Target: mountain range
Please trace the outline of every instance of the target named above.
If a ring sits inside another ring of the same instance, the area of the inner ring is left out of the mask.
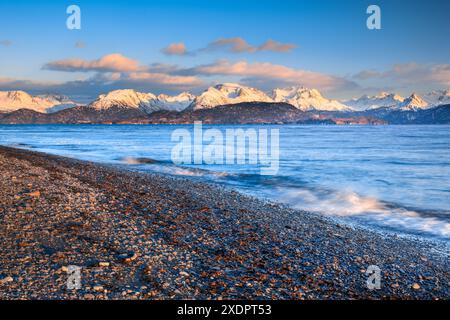
[[[0,112],[9,112],[25,108],[39,112],[48,113],[56,112],[65,109],[74,107],[78,105],[78,104],[70,100],[68,97],[59,95],[53,95],[49,94],[45,95],[33,96],[23,91],[0,91]]]
[[[45,95],[33,96],[23,91],[0,91],[0,123],[187,123],[204,118],[210,123],[312,123],[316,122],[323,123],[352,124],[365,123],[396,123],[395,119],[403,118],[402,123],[421,123],[418,119],[422,119],[422,114],[426,114],[430,117],[435,117],[433,109],[450,104],[450,91],[446,90],[433,91],[421,97],[416,92],[405,98],[397,94],[384,92],[374,96],[365,95],[356,99],[341,101],[325,98],[318,90],[301,87],[278,88],[269,93],[253,88],[233,83],[223,83],[208,88],[198,96],[185,92],[172,96],[163,94],[143,93],[131,89],[115,90],[99,96],[93,101],[86,105],[79,104],[66,97],[58,95]],[[433,118],[423,119],[424,123],[447,123],[446,112],[438,112],[439,119]],[[400,116],[409,114],[407,118]],[[398,113],[396,117],[391,116]]]

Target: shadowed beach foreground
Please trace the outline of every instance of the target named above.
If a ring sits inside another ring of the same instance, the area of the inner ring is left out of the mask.
[[[182,299],[220,298],[227,299],[343,299],[366,298],[370,299],[449,298],[448,255],[434,253],[432,244],[389,236],[384,237],[375,233],[338,224],[316,215],[260,201],[210,185],[162,176],[129,172],[122,169],[0,146],[0,299],[159,299],[163,298]],[[381,268],[381,289],[372,291],[367,288],[365,271],[371,264]],[[67,290],[68,265],[81,266],[81,289]]]

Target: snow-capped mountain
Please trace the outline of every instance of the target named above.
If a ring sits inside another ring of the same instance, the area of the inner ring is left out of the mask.
[[[278,102],[287,103],[302,111],[360,111],[380,109],[382,111],[415,111],[432,108],[441,105],[450,104],[450,90],[438,90],[425,94],[422,99],[418,94],[414,93],[406,99],[394,93],[383,93],[373,96],[365,95],[359,98],[341,102],[325,98],[318,90],[300,87],[280,88],[274,89],[271,94],[267,94],[257,89],[233,83],[224,83],[209,88],[197,97],[187,91],[174,96],[163,94],[143,93],[130,89],[116,90],[101,95],[87,106],[88,110],[95,109],[101,111],[114,107],[124,108],[128,110],[141,111],[147,114],[163,110],[174,111],[212,109],[219,106],[236,104],[246,102],[267,102],[271,103]],[[64,96],[50,94],[33,96],[23,91],[0,91],[0,113],[4,114],[21,109],[29,109],[43,113],[56,113],[65,109],[81,105]]]
[[[151,101],[155,100],[156,96],[150,93],[143,93],[130,89],[124,89],[120,90],[115,90],[101,95],[94,101],[87,106],[99,110],[103,110],[108,109],[112,107],[116,107],[131,108],[140,109],[148,113],[160,110],[160,109],[151,105]]]
[[[428,93],[423,96],[423,100],[427,102],[430,106],[437,106],[446,104],[450,104],[450,90],[436,90],[429,93]]]
[[[133,108],[142,110],[147,113],[163,110],[175,111],[179,111],[183,110],[189,106],[195,98],[192,94],[185,92],[175,96],[171,96],[163,94],[157,96],[151,93],[144,93],[129,89],[124,89],[122,90],[115,90],[99,96],[96,100],[89,104],[89,106],[98,110],[104,110],[113,107]]]
[[[412,111],[421,109],[425,109],[429,108],[429,104],[426,102],[419,96],[415,93],[414,93],[409,97],[407,98],[396,106],[391,107],[391,108],[398,109],[404,111],[410,110]]]
[[[354,109],[359,111],[379,108],[384,107],[388,107],[397,106],[405,100],[403,97],[394,93],[389,93],[383,92],[378,95],[372,96],[364,95],[357,99],[348,100],[343,102],[346,105]]]
[[[195,99],[189,107],[189,109],[193,110],[208,109],[223,105],[240,103],[245,102],[273,102],[273,100],[265,93],[257,89],[233,83],[225,83],[223,84],[219,84],[213,87],[210,87],[197,97]]]
[[[187,108],[193,102],[196,97],[188,92],[183,92],[175,96],[171,96],[163,94],[158,95],[156,100],[151,103],[159,107],[163,110],[177,111],[181,111]]]
[[[272,97],[275,102],[283,102],[288,103],[299,109],[303,111],[319,110],[328,111],[348,111],[352,109],[336,100],[331,100],[324,98],[318,90],[314,89],[309,89],[302,87],[289,87],[291,88],[278,89],[274,89],[272,93]]]
[[[413,93],[408,99],[394,93],[387,93],[383,92],[375,96],[369,96],[365,95],[357,99],[345,101],[343,103],[357,110],[368,110],[380,108],[388,108],[393,110],[412,111],[422,109],[427,109],[441,105],[450,104],[450,90],[437,90],[426,94],[421,97],[416,93]]]
[[[63,96],[46,94],[48,95],[33,96],[23,91],[0,91],[0,112],[9,112],[21,109],[30,109],[38,112],[47,113],[51,113],[76,106],[78,104]]]

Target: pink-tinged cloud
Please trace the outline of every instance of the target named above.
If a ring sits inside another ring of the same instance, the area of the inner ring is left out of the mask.
[[[296,45],[292,44],[284,44],[270,39],[265,42],[265,43],[258,47],[258,51],[264,51],[283,52],[288,52],[292,50],[297,47]]]
[[[300,85],[327,90],[332,90],[346,85],[353,86],[354,84],[345,79],[321,73],[291,68],[281,65],[264,62],[260,62],[250,63],[246,61],[230,62],[226,60],[220,60],[212,64],[195,67],[189,70],[192,74],[213,76],[214,75],[220,75],[237,76],[248,80],[255,81],[260,83],[264,81],[268,82],[273,81],[280,83]]]
[[[248,53],[252,53],[260,51],[287,52],[291,51],[298,46],[291,44],[284,44],[270,39],[265,42],[259,46],[254,46],[250,45],[247,41],[242,38],[238,37],[232,38],[222,38],[215,41],[209,44],[204,50],[208,51],[215,50],[225,49],[231,52],[238,53],[246,52]]]
[[[120,54],[110,54],[96,60],[68,59],[48,63],[43,67],[46,69],[69,72],[84,71],[94,71],[95,73],[87,79],[84,79],[76,82],[67,82],[71,86],[75,85],[82,87],[89,83],[95,84],[99,87],[104,86],[112,87],[113,86],[136,86],[142,88],[151,88],[158,87],[162,90],[178,88],[192,89],[203,84],[202,80],[193,75],[185,75],[175,74],[168,72],[176,66],[161,64],[153,64],[149,66],[141,66],[138,61],[130,59]]]
[[[185,86],[200,86],[203,82],[196,77],[192,76],[182,76],[170,75],[161,73],[139,72],[129,73],[127,79],[131,81],[149,82],[156,83],[164,85]]]
[[[436,65],[432,68],[430,78],[431,81],[435,81],[435,82],[443,84],[447,86],[450,86],[450,64],[439,64],[441,65]]]
[[[246,52],[251,53],[256,51],[256,48],[250,45],[243,39],[239,37],[234,37],[236,38],[221,38],[209,44],[204,50],[208,51],[224,49],[235,53],[239,53]]]
[[[45,69],[59,71],[75,72],[79,71],[84,72],[92,71],[107,72],[132,72],[142,70],[142,67],[140,67],[138,61],[128,58],[122,55],[117,53],[106,55],[96,60],[70,59],[56,61],[48,63],[43,67]]]
[[[31,80],[17,79],[6,77],[0,77],[0,85],[3,89],[8,88],[8,90],[27,90],[31,89],[32,90],[34,89],[45,88],[49,86],[53,86],[61,84],[61,82],[51,81],[41,81]]]
[[[281,53],[285,53],[290,51],[297,47],[297,45],[286,43],[281,43],[270,39],[264,42],[263,44],[255,46],[250,44],[244,39],[240,37],[234,37],[230,38],[220,38],[210,43],[204,48],[198,50],[195,52],[222,51],[227,51],[233,53],[253,53],[263,51],[269,51]]]
[[[371,70],[364,70],[355,75],[354,78],[361,80],[389,80],[394,81],[397,83],[409,85],[420,84],[427,84],[427,83],[450,86],[450,64],[421,64],[412,62],[410,63],[396,64],[389,70],[382,72]]]
[[[180,55],[180,56],[188,54],[185,46],[184,43],[173,43],[171,44],[162,50],[163,53],[167,55]]]
[[[378,77],[381,75],[379,72],[372,70],[364,70],[354,75],[353,78],[360,80],[365,80]]]

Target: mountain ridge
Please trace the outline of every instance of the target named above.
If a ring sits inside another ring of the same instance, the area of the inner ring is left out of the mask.
[[[66,96],[51,94],[33,96],[22,90],[17,90],[13,91],[0,91],[0,112],[10,112],[24,108],[27,108],[36,111],[46,113],[50,113],[59,111],[63,109],[70,108],[75,106],[78,104],[66,97]]]
[[[374,96],[363,96],[349,101],[352,108],[338,101],[325,98],[318,90],[295,86],[282,89],[274,89],[270,95],[257,89],[233,83],[225,83],[207,88],[199,97],[185,91],[173,96],[162,94],[144,93],[129,89],[114,90],[102,95],[87,105],[77,105],[68,107],[62,103],[70,101],[67,97],[54,95],[32,96],[23,91],[0,92],[3,100],[12,101],[16,109],[0,112],[0,123],[133,123],[184,123],[205,119],[210,123],[222,123],[226,122],[247,123],[296,123],[315,122],[335,124],[432,123],[449,123],[446,112],[434,112],[435,107],[433,104],[450,101],[450,92],[446,90],[437,90],[421,97],[414,92],[407,98],[391,93],[384,93]],[[0,103],[0,111],[9,109]],[[20,107],[31,103],[31,107]],[[360,110],[362,106],[366,109]]]
[[[303,111],[362,111],[388,107],[394,109],[410,110],[431,108],[439,105],[450,104],[450,90],[437,90],[427,93],[422,97],[415,93],[406,98],[394,93],[383,92],[374,96],[363,95],[359,98],[340,101],[326,98],[316,89],[311,89],[300,86],[293,86],[285,88],[275,88],[269,94],[255,88],[245,86],[235,83],[224,83],[209,87],[197,96],[187,92],[182,92],[177,95],[157,94],[141,92],[131,89],[118,89],[100,95],[87,105],[96,109],[106,109],[113,106],[119,106],[127,108],[138,108],[147,113],[164,110],[169,111],[195,110],[235,104],[245,102],[281,102],[288,103]],[[10,112],[24,108],[46,113],[51,113],[81,105],[64,96],[47,94],[48,95],[30,96],[26,91],[0,91],[0,112]]]

